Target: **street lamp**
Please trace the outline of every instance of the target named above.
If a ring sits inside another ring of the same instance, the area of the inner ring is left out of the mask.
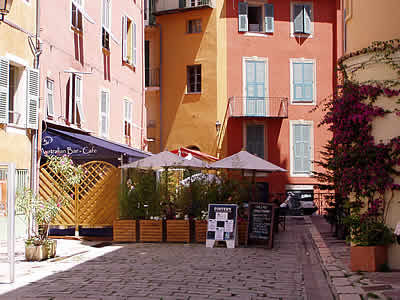
[[[3,20],[5,15],[7,15],[9,12],[10,11],[13,0],[0,0],[0,10],[1,20]]]

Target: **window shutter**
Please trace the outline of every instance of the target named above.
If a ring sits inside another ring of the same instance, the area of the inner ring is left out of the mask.
[[[310,142],[310,134],[311,126],[309,125],[304,125],[302,126],[303,134],[303,154],[304,152],[303,159],[303,169],[304,173],[310,173],[311,169],[311,156],[310,149],[311,151]]]
[[[303,173],[303,165],[304,151],[302,139],[302,125],[293,125],[293,145],[294,149],[293,158],[293,164],[294,162],[293,171],[295,173]]]
[[[136,41],[136,23],[132,21],[132,53],[132,60],[133,66],[137,67],[136,66],[136,54],[137,50]]]
[[[73,94],[74,90],[73,85],[74,87],[74,80],[75,76],[72,72],[70,75],[69,82],[69,99],[68,99],[66,111],[68,112],[68,114],[67,118],[69,123],[73,123],[74,121],[72,112],[73,110],[73,102],[74,96]]]
[[[75,75],[75,102],[77,110],[77,111],[79,114],[80,119],[81,123],[85,121],[85,117],[83,109],[82,100],[82,78],[79,76]]]
[[[293,20],[294,32],[297,33],[304,33],[304,6],[295,4],[294,7],[294,15]]]
[[[36,69],[31,69],[27,69],[28,74],[27,95],[27,125],[26,123],[27,128],[38,129],[38,125],[39,119],[38,121],[39,99],[39,84],[40,80],[39,75],[39,71]]]
[[[100,109],[101,119],[101,133],[103,136],[107,136],[108,128],[108,119],[107,121],[108,113],[108,93],[103,91],[101,93],[101,105]]]
[[[303,72],[303,63],[293,63],[293,101],[302,101],[304,97],[303,93],[304,89]]]
[[[128,60],[127,55],[127,34],[128,31],[127,26],[128,20],[126,16],[123,16],[122,19],[122,55],[123,61],[127,61]]]
[[[9,108],[9,61],[5,59],[0,57],[0,123],[3,123],[7,124],[9,119],[8,120],[9,112],[8,114]]]
[[[248,127],[247,125],[246,136],[246,147],[247,151],[261,158],[264,158],[264,126],[260,125],[249,125]]]
[[[239,2],[239,12],[238,16],[239,30],[241,32],[247,32],[248,30],[248,3],[246,2]]]
[[[312,102],[313,100],[313,63],[304,63],[303,66],[303,100]]]
[[[179,8],[185,8],[186,6],[186,1],[184,0],[179,0]]]
[[[47,105],[47,115],[52,116],[54,115],[54,103],[53,99],[54,93],[54,82],[48,79],[46,81]]]
[[[273,33],[274,31],[274,8],[273,4],[264,4],[265,14],[265,32],[269,33]]]
[[[304,33],[309,34],[311,34],[311,6],[309,5],[304,5],[304,13],[303,11],[304,19]]]

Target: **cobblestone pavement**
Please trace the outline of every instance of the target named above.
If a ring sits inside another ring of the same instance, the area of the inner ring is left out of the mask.
[[[295,299],[333,299],[320,267],[320,262],[314,252],[307,228],[302,218],[290,218],[287,222],[287,231],[277,233],[273,250],[257,247],[228,249],[224,248],[206,248],[204,244],[150,244],[144,243],[114,244],[100,248],[95,248],[77,241],[65,241],[64,247],[69,243],[75,248],[68,253],[75,253],[69,258],[61,242],[57,247],[64,251],[59,257],[48,261],[31,263],[19,260],[16,266],[18,278],[14,284],[0,284],[0,299],[164,299]],[[0,266],[3,273],[4,268]]]

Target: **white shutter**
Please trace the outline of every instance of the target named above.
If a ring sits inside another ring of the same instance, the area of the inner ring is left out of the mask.
[[[136,41],[136,23],[132,21],[132,53],[132,63],[136,68],[136,54],[137,50]]]
[[[9,107],[9,61],[6,59],[0,57],[0,123],[4,123],[6,124],[8,123],[8,119],[9,113],[8,115]]]
[[[54,114],[54,98],[53,100],[54,94],[54,82],[49,79],[46,79],[46,87],[47,103],[47,115],[49,116],[53,116]]]
[[[39,71],[36,69],[31,69],[27,69],[28,74],[27,95],[27,125],[26,123],[27,128],[38,129],[38,125],[39,119],[38,121],[39,101],[39,81],[40,83]]]
[[[73,79],[74,81],[74,74],[72,73],[70,74],[69,85],[69,91],[68,108],[68,114],[67,118],[69,123],[74,123],[73,110],[73,102],[74,96],[73,94],[74,90],[73,88],[74,84]]]
[[[122,55],[123,61],[127,61],[128,60],[127,55],[128,48],[127,41],[128,24],[128,20],[126,16],[123,16],[122,19]]]
[[[108,134],[108,109],[109,95],[107,92],[103,91],[101,93],[101,102],[100,106],[101,120],[101,135],[103,136],[107,136]]]
[[[273,33],[274,31],[274,8],[273,4],[264,4],[265,12],[265,32],[269,33]]]
[[[304,6],[300,4],[294,4],[293,9],[293,15],[294,13],[293,19],[294,33],[304,33]]]
[[[304,33],[309,34],[311,34],[311,6],[309,5],[304,5]]]
[[[238,15],[239,31],[242,32],[247,32],[248,30],[248,3],[246,2],[239,2],[239,11]]]
[[[75,95],[75,103],[77,110],[77,111],[79,114],[80,119],[81,123],[84,122],[85,122],[85,115],[83,110],[82,99],[82,78],[79,76],[75,74],[75,91],[74,89]]]

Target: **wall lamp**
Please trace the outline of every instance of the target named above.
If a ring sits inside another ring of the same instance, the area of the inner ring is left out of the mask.
[[[0,20],[4,20],[4,16],[8,14],[11,8],[11,7],[13,0],[0,0],[0,14],[1,18]]]

